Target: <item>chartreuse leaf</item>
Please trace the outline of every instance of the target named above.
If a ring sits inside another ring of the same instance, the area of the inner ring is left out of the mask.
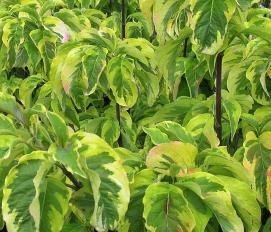
[[[61,231],[64,221],[64,217],[67,211],[70,194],[68,190],[64,184],[58,180],[51,178],[46,178],[46,175],[53,165],[47,158],[47,154],[41,151],[37,151],[21,158],[18,164],[13,168],[11,170],[6,178],[3,193],[3,215],[8,231]]]
[[[0,110],[1,112],[8,113],[15,116],[18,115],[19,111],[18,107],[17,106],[15,97],[6,93],[2,92],[0,92]]]
[[[127,231],[128,232],[133,232],[144,231],[145,229],[145,221],[143,217],[144,206],[143,203],[143,198],[145,194],[145,192],[148,186],[154,183],[157,178],[157,174],[152,170],[148,169],[143,169],[135,175],[134,179],[130,186],[131,192],[131,197],[124,221],[121,223],[118,231],[121,232]]]
[[[199,46],[201,51],[205,54],[214,55],[222,47],[223,43],[227,30],[228,24],[235,10],[236,6],[236,0],[192,0],[191,5],[193,16],[192,20],[193,38],[193,42]]]
[[[252,179],[247,170],[242,166],[243,165],[233,158],[227,153],[226,154],[219,149],[218,148],[214,148],[212,149],[207,149],[201,152],[198,157],[202,156],[204,159],[203,163],[201,166],[202,170],[206,172],[210,173],[214,175],[221,175],[235,178],[246,183],[249,185],[253,184],[252,183]]]
[[[217,137],[216,133],[214,130],[214,118],[211,114],[205,113],[206,114],[201,114],[196,116],[191,119],[185,127],[187,131],[191,133],[191,134],[198,143],[199,146],[205,148],[209,146],[213,147],[217,147],[219,145],[219,141]]]
[[[240,104],[232,97],[227,94],[227,92],[223,92],[223,98],[222,103],[224,110],[225,110],[228,117],[229,122],[231,131],[231,140],[233,140],[235,134],[237,129],[238,129],[239,121],[241,116],[242,110]]]
[[[158,110],[152,117],[146,118],[141,121],[140,124],[144,126],[150,124],[158,123],[160,122],[172,120],[173,121],[182,121],[186,115],[189,110],[196,104],[197,104],[199,100],[186,97],[181,97],[175,100],[175,101],[165,105]]]
[[[117,154],[109,145],[96,135],[83,132],[79,132],[74,134],[71,138],[78,146],[78,151],[82,160],[83,167],[91,183],[95,204],[93,215],[90,220],[91,224],[99,231],[114,230],[117,226],[124,216],[128,206],[130,195],[128,179]]]
[[[195,159],[197,152],[197,148],[191,144],[175,141],[173,142],[160,144],[151,149],[148,154],[146,158],[146,163],[147,167],[153,169],[158,172],[168,175],[172,175],[174,176],[182,173],[183,172],[187,173],[189,169],[194,167]]]
[[[169,138],[168,138],[167,134],[164,133],[160,130],[156,128],[143,128],[144,132],[149,136],[150,136],[151,139],[153,144],[157,145],[162,143],[166,143],[170,142]]]
[[[223,176],[219,176],[219,180],[220,179],[223,181],[224,185],[231,194],[233,205],[235,208],[238,214],[244,223],[245,231],[258,232],[261,225],[261,209],[257,201],[256,197],[256,193],[252,190],[248,184],[238,180],[238,179],[230,177]]]
[[[133,61],[129,59],[122,57],[113,57],[109,62],[107,68],[107,73],[108,77],[109,85],[112,90],[114,96],[117,103],[122,106],[131,107],[136,103],[138,96],[138,91],[137,86],[134,79],[134,69],[135,67]]]
[[[188,232],[192,232],[196,224],[194,217],[190,209],[189,209],[187,200],[184,197],[183,193],[181,189],[175,186],[168,183],[157,183],[149,186],[146,191],[145,195],[143,199],[144,209],[143,215],[146,222],[146,227],[149,231],[158,232],[162,232],[167,231],[176,232],[181,231]]]
[[[179,124],[175,122],[171,121],[163,121],[165,122],[158,123],[156,126],[156,128],[158,128],[169,136],[170,140],[179,140],[184,143],[189,143],[194,144],[194,140],[191,134],[183,127]]]
[[[203,172],[198,172],[192,174],[186,175],[180,178],[177,184],[179,186],[182,188],[186,188],[192,191],[202,199],[205,204],[209,207],[221,226],[222,230],[226,232],[244,231],[243,223],[237,214],[232,204],[231,196],[229,191],[225,187],[222,181],[217,177],[213,175]]]
[[[152,0],[139,0],[139,4],[141,11],[145,17],[147,22],[148,22],[148,25],[151,31],[152,31],[154,27],[153,22],[153,13],[152,11],[154,2],[156,1]]]

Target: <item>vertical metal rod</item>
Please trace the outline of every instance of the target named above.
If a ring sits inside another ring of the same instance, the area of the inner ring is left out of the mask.
[[[216,104],[216,123],[215,121],[216,132],[221,146],[222,140],[222,102],[221,91],[222,85],[221,87],[222,81],[222,64],[223,54],[221,53],[219,53],[217,57],[216,64]]]
[[[122,21],[121,19],[122,23],[122,39],[125,39],[126,33],[126,11],[125,13],[126,7],[125,0],[122,0],[121,7],[121,13]]]
[[[114,0],[109,0],[110,8],[110,15],[112,15],[114,4]]]
[[[264,3],[264,7],[268,9],[270,8],[270,0],[266,0]],[[269,15],[265,14],[264,17],[267,17]]]
[[[121,5],[121,38],[124,39],[125,39],[126,33],[126,14],[125,10],[126,10],[125,0],[122,0]],[[118,103],[116,103],[116,117],[119,123],[120,128],[121,126],[121,120],[120,111],[120,107]],[[118,142],[119,146],[122,147],[123,145],[122,135],[120,133],[120,136]]]

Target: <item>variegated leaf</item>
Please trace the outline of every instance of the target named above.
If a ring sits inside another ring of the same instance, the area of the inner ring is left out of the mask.
[[[270,211],[270,205],[268,205],[269,192],[267,190],[268,173],[268,169],[271,163],[271,159],[270,150],[271,149],[269,135],[270,137],[270,132],[263,132],[258,138],[254,132],[251,131],[246,134],[245,140],[243,145],[244,149],[244,154],[243,165],[248,171],[251,176],[254,180],[254,184],[256,188],[258,200],[268,207]]]
[[[149,186],[146,191],[145,195],[143,199],[144,209],[143,215],[146,222],[146,226],[149,231],[156,232],[168,231],[175,232],[181,231],[186,232],[192,232],[195,226],[195,220],[193,215],[190,209],[189,209],[187,200],[184,197],[183,193],[181,189],[175,186],[168,183],[157,183]]]
[[[118,229],[119,232],[132,232],[145,231],[145,221],[143,217],[144,206],[143,203],[143,198],[145,194],[145,192],[148,186],[154,183],[157,178],[157,174],[152,170],[148,169],[143,169],[135,175],[134,179],[130,186],[131,192],[131,197],[126,215],[124,220],[120,225]]]
[[[216,54],[223,45],[224,39],[226,35],[228,28],[228,24],[235,10],[236,6],[236,0],[192,0],[191,5],[193,16],[191,25],[194,32],[193,37],[193,42],[198,45],[202,53],[212,55]]]
[[[83,167],[91,183],[95,204],[94,212],[90,220],[91,224],[99,231],[114,230],[117,226],[124,216],[128,207],[130,195],[128,179],[117,154],[109,145],[96,135],[83,132],[78,132],[72,136],[71,140],[75,139],[76,144],[78,144],[78,151],[82,159]]]
[[[192,191],[201,198],[204,202],[211,210],[220,224],[223,231],[228,232],[244,231],[243,223],[240,218],[237,214],[233,206],[231,197],[230,192],[226,189],[221,180],[217,177],[213,175],[206,173],[202,172],[199,172],[184,176],[179,180],[177,185],[182,188],[186,188]]]
[[[270,60],[266,58],[267,59],[259,59],[253,62],[248,69],[246,73],[246,75],[250,82],[252,87],[251,88],[251,93],[253,98],[260,104],[265,105],[269,105],[270,103],[270,98],[269,91],[267,88],[266,78],[267,72],[270,68],[271,64]]]
[[[245,231],[258,232],[260,228],[261,224],[261,209],[257,201],[256,197],[256,193],[252,190],[248,184],[231,177],[219,176],[219,177],[223,182],[225,186],[231,194],[233,204],[238,214],[244,223]]]
[[[191,144],[175,141],[173,142],[160,144],[151,149],[148,154],[146,158],[146,163],[147,167],[152,169],[156,171],[170,176],[181,175],[188,172],[192,168],[194,168],[195,158],[197,154],[197,148]]]
[[[219,141],[217,137],[216,133],[214,130],[214,117],[210,114],[205,113],[207,114],[201,114],[191,119],[185,127],[188,132],[190,132],[197,142],[200,147],[205,147],[206,149],[206,146],[216,147],[219,145]]]
[[[70,197],[70,193],[66,187],[61,181],[51,178],[46,178],[46,176],[53,164],[48,159],[46,152],[37,151],[25,156],[21,158],[17,166],[12,168],[6,179],[3,191],[3,200],[2,204],[3,210],[3,215],[8,231],[42,231],[55,232],[60,231],[64,223],[64,217],[68,208],[68,202]],[[55,202],[59,202],[56,205]]]
[[[134,63],[132,60],[122,57],[113,57],[109,62],[107,68],[107,74],[110,87],[111,88],[117,103],[122,106],[131,107],[136,103],[138,96],[138,91],[137,86],[134,79],[134,67],[135,69]]]

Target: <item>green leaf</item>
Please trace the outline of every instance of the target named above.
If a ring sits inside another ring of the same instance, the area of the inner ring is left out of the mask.
[[[227,33],[228,24],[235,10],[236,6],[236,0],[191,0],[192,14],[193,12],[192,24],[191,26],[194,32],[193,38],[193,42],[199,46],[202,53],[212,55],[216,54],[223,45],[224,39]]]
[[[185,77],[189,88],[190,94],[191,97],[195,97],[198,96],[199,89],[199,85],[200,85],[203,78],[207,70],[206,62],[200,62],[196,59],[188,59],[185,63]]]
[[[195,194],[195,193],[188,189],[183,189],[183,192],[184,196],[188,202],[188,206],[192,212],[194,216],[196,223],[196,225],[194,229],[193,228],[193,232],[199,232],[206,231],[205,229],[209,221],[212,216],[212,213],[208,206],[204,203],[202,199]]]
[[[269,217],[265,225],[264,226],[262,231],[265,232],[269,232],[271,229],[271,218]]]
[[[173,142],[160,144],[151,149],[148,154],[146,158],[146,163],[147,167],[155,170],[156,171],[170,176],[171,175],[175,176],[176,175],[188,172],[189,169],[194,167],[195,159],[197,153],[197,149],[194,145],[190,144],[183,143],[181,142],[175,141]]]
[[[184,198],[182,190],[175,186],[167,183],[158,183],[150,185],[147,189],[146,193],[143,199],[144,209],[143,215],[146,221],[146,226],[149,231],[158,231],[156,232],[169,231],[176,232],[181,231],[188,232],[192,232],[196,224],[194,217],[190,209],[189,209],[187,200]]]
[[[131,192],[131,197],[128,208],[127,213],[126,213],[124,222],[121,223],[119,230],[120,232],[124,231],[131,232],[145,231],[145,221],[143,217],[144,206],[143,203],[143,198],[145,194],[145,192],[148,186],[154,183],[157,178],[157,176],[155,172],[149,169],[143,169],[135,175],[134,179],[130,186]]]
[[[74,223],[72,224],[66,224],[64,225],[62,230],[60,231],[63,232],[87,232],[90,230],[87,227],[81,224],[78,224]]]
[[[167,88],[171,91],[172,91],[174,84],[175,80],[176,64],[176,60],[179,55],[181,51],[181,47],[180,44],[182,44],[186,38],[187,38],[192,34],[192,30],[190,28],[186,27],[180,31],[180,35],[176,40],[172,40],[168,41],[157,49],[155,55],[155,59],[159,68],[159,70],[163,76],[166,82]]]
[[[89,220],[93,213],[95,204],[93,195],[92,190],[90,185],[91,184],[86,181],[83,182],[83,187],[78,190],[79,191],[74,192],[70,201],[71,208],[72,212],[76,215],[81,224],[81,226],[85,225],[85,226],[89,225],[90,227]]]
[[[142,87],[142,92],[139,94],[142,94],[146,95],[147,101],[148,106],[153,106],[159,94],[160,86],[159,87],[160,80],[158,77],[150,72],[148,72],[141,70],[137,70],[136,68],[135,73],[137,79],[140,83]]]
[[[35,75],[27,78],[22,81],[19,91],[19,96],[21,101],[24,105],[26,108],[30,108],[34,99],[32,99],[32,94],[34,90],[38,85],[39,83],[43,82],[42,76],[40,75]]]
[[[232,197],[232,201],[235,208],[238,214],[244,223],[245,231],[258,232],[260,228],[261,224],[261,209],[257,201],[256,197],[256,193],[251,189],[249,185],[236,179],[231,177],[219,176],[219,180],[220,179],[223,181],[224,185],[230,192]]]
[[[176,121],[182,121],[186,115],[189,110],[197,103],[198,103],[198,100],[186,97],[180,97],[173,102],[163,105],[152,117],[143,119],[140,123],[144,126],[144,125],[153,124],[165,121],[171,121],[169,120]]]
[[[177,185],[181,187],[181,188],[185,188],[189,189],[199,196],[204,202],[211,210],[215,216],[221,226],[222,230],[226,232],[244,231],[243,224],[241,220],[238,216],[232,204],[231,196],[225,187],[220,179],[210,174],[202,172],[198,172],[192,174],[183,176],[179,181]]]
[[[228,117],[229,123],[230,123],[231,135],[231,139],[233,142],[233,139],[237,129],[238,129],[239,121],[241,116],[242,110],[240,104],[235,100],[231,98],[228,98],[225,96],[222,101],[222,103]]]
[[[122,106],[131,107],[136,103],[138,96],[138,91],[134,78],[134,73],[133,75],[134,68],[134,64],[132,60],[126,59],[123,57],[113,57],[109,62],[107,67],[107,71],[108,79],[110,87],[112,90],[115,97],[116,102],[120,105]]]
[[[106,120],[102,127],[101,133],[101,137],[112,146],[118,139],[120,135],[120,131],[119,124],[117,120],[113,118],[110,118]]]
[[[51,124],[56,136],[58,143],[62,146],[64,146],[67,141],[69,136],[68,129],[64,120],[59,116],[55,113],[47,111],[49,112],[46,113],[50,123]]]

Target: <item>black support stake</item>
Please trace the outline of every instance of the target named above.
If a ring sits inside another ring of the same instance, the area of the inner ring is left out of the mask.
[[[264,3],[264,7],[268,9],[270,8],[270,0],[266,0]],[[267,17],[269,15],[265,14],[264,17]]]
[[[114,0],[109,0],[110,8],[110,15],[112,15],[114,4]]]
[[[215,127],[217,135],[221,146],[222,140],[222,102],[221,91],[222,85],[221,87],[222,81],[222,64],[223,54],[221,53],[219,53],[217,57],[216,64],[216,75],[217,73],[216,80],[216,118]]]
[[[125,0],[122,0],[121,5],[121,38],[124,39],[125,39],[126,33],[126,12],[125,14],[126,7]],[[116,117],[119,123],[120,128],[121,126],[121,120],[120,111],[120,107],[118,103],[116,103]],[[122,135],[120,133],[120,136],[118,142],[119,146],[122,147],[123,145]]]
[[[126,18],[125,11],[126,7],[125,0],[122,0],[121,7],[121,13],[122,21],[121,19],[122,23],[122,39],[125,39],[126,35]]]

